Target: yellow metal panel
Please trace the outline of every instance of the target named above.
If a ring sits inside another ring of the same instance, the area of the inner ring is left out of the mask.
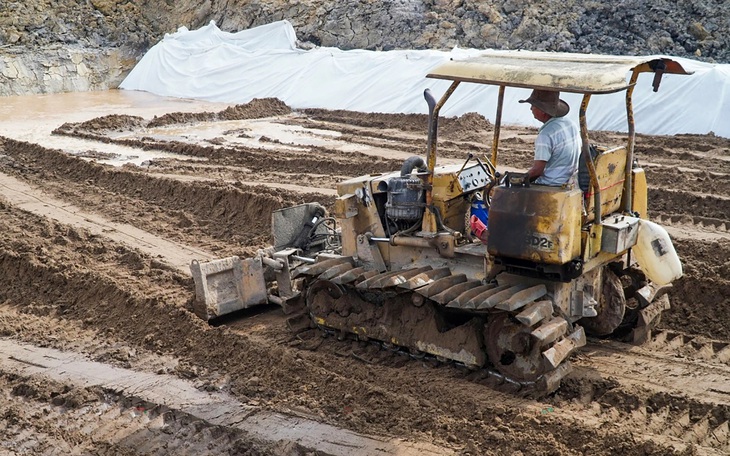
[[[648,204],[647,181],[645,173],[642,168],[636,168],[632,169],[633,179],[632,210],[639,213],[639,218],[648,218]]]
[[[491,255],[528,260],[536,263],[555,264],[564,264],[579,257],[581,253],[581,236],[582,198],[580,190],[564,190],[559,187],[535,186],[529,187],[495,188],[490,208],[488,228],[489,232],[488,251]]]
[[[465,225],[465,214],[469,207],[469,202],[461,197],[459,197],[448,201],[442,201],[434,199],[434,204],[439,210],[442,216],[443,221],[446,226],[457,231],[463,232]]]
[[[601,198],[601,212],[602,216],[610,214],[618,210],[621,206],[625,177],[625,168],[627,156],[627,151],[625,147],[619,147],[599,154],[595,160],[595,168],[599,183]],[[587,221],[594,220],[594,214],[593,210],[594,204],[593,192],[590,189],[587,193]]]
[[[458,81],[463,81],[517,87],[540,88],[583,93],[611,93],[628,88],[627,76],[634,68],[638,72],[652,71],[648,62],[663,60],[666,65],[665,73],[690,74],[677,62],[665,56],[617,56],[586,54],[515,51],[486,51],[477,56],[461,60],[452,60],[437,67],[429,73],[428,77]]]
[[[433,198],[442,200],[442,201],[451,199],[461,195],[463,193],[458,180],[456,177],[457,170],[453,172],[446,172],[443,170],[437,170],[440,172],[435,172],[433,183]]]
[[[376,236],[381,237],[385,235],[376,206],[372,200],[371,186],[377,188],[377,183],[387,177],[392,177],[394,173],[387,175],[368,175],[355,178],[337,184],[337,191],[340,196],[335,202],[333,214],[341,228],[343,248],[343,255],[352,256],[357,255],[357,235],[369,232]],[[383,256],[387,258],[388,246],[380,244],[379,247]],[[363,197],[369,202],[363,205]]]
[[[357,234],[355,222],[357,218],[347,218],[345,219],[338,219],[338,224],[340,225],[342,236],[342,255],[347,256],[357,256]]]
[[[342,196],[348,194],[357,194],[357,189],[362,189],[363,187],[372,185],[372,189],[377,189],[378,182],[385,181],[392,177],[398,176],[399,172],[392,172],[394,173],[382,174],[377,174],[365,175],[346,180],[338,183],[337,186],[337,195]]]
[[[601,250],[602,230],[602,224],[592,224],[588,226],[588,231],[584,239],[585,243],[583,254],[583,259],[585,263],[599,254]]]
[[[471,168],[466,169],[461,165],[446,165],[435,168],[434,172],[433,187],[433,198],[442,200],[443,201],[450,200],[461,195],[466,192],[472,191],[481,186],[487,185],[488,181],[484,180],[480,180],[472,185],[471,182],[467,182],[467,188],[462,188],[459,181],[460,171],[462,177],[470,175]]]
[[[333,211],[333,215],[337,218],[342,219],[350,218],[356,216],[358,213],[358,204],[356,196],[353,194],[345,194],[335,200]]]

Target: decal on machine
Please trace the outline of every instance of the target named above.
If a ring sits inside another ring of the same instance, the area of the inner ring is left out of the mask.
[[[546,251],[554,251],[556,248],[556,244],[553,239],[553,237],[540,233],[533,233],[525,235],[525,244],[533,248],[534,249]]]

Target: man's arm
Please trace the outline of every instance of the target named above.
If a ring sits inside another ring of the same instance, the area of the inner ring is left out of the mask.
[[[534,160],[531,168],[527,171],[530,181],[533,181],[542,175],[543,175],[544,171],[547,161],[543,160]]]

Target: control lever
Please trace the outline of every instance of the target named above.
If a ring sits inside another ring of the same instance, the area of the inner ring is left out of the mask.
[[[466,161],[464,163],[461,168],[456,175],[457,179],[459,177],[471,159],[475,157],[474,156],[472,153],[468,153]],[[478,157],[477,160],[479,160]]]

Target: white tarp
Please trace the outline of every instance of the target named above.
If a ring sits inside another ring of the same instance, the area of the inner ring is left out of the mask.
[[[401,113],[427,113],[427,106],[423,98],[424,88],[431,88],[437,98],[447,89],[449,82],[425,78],[430,69],[451,58],[457,59],[477,55],[481,50],[454,49],[450,52],[427,50],[364,51],[322,47],[306,50],[297,48],[294,29],[288,21],[280,21],[236,33],[223,32],[213,23],[192,32],[184,28],[166,36],[146,54],[120,85],[122,89],[147,91],[158,95],[232,103],[245,103],[254,98],[276,97],[295,109],[310,108],[341,109],[365,112]],[[692,76],[665,75],[658,93],[651,92],[651,74],[642,74],[634,92],[635,131],[646,134],[713,133],[730,138],[730,65],[711,64],[675,57],[688,70],[696,72]],[[454,116],[477,111],[493,122],[496,110],[497,88],[490,86],[462,83],[441,112],[445,116]],[[624,93],[592,96],[587,115],[589,128],[596,130],[627,131]],[[526,105],[516,102],[529,94],[528,90],[507,88],[502,123],[539,126]],[[572,107],[569,116],[577,119],[581,95],[564,93],[563,97]]]

